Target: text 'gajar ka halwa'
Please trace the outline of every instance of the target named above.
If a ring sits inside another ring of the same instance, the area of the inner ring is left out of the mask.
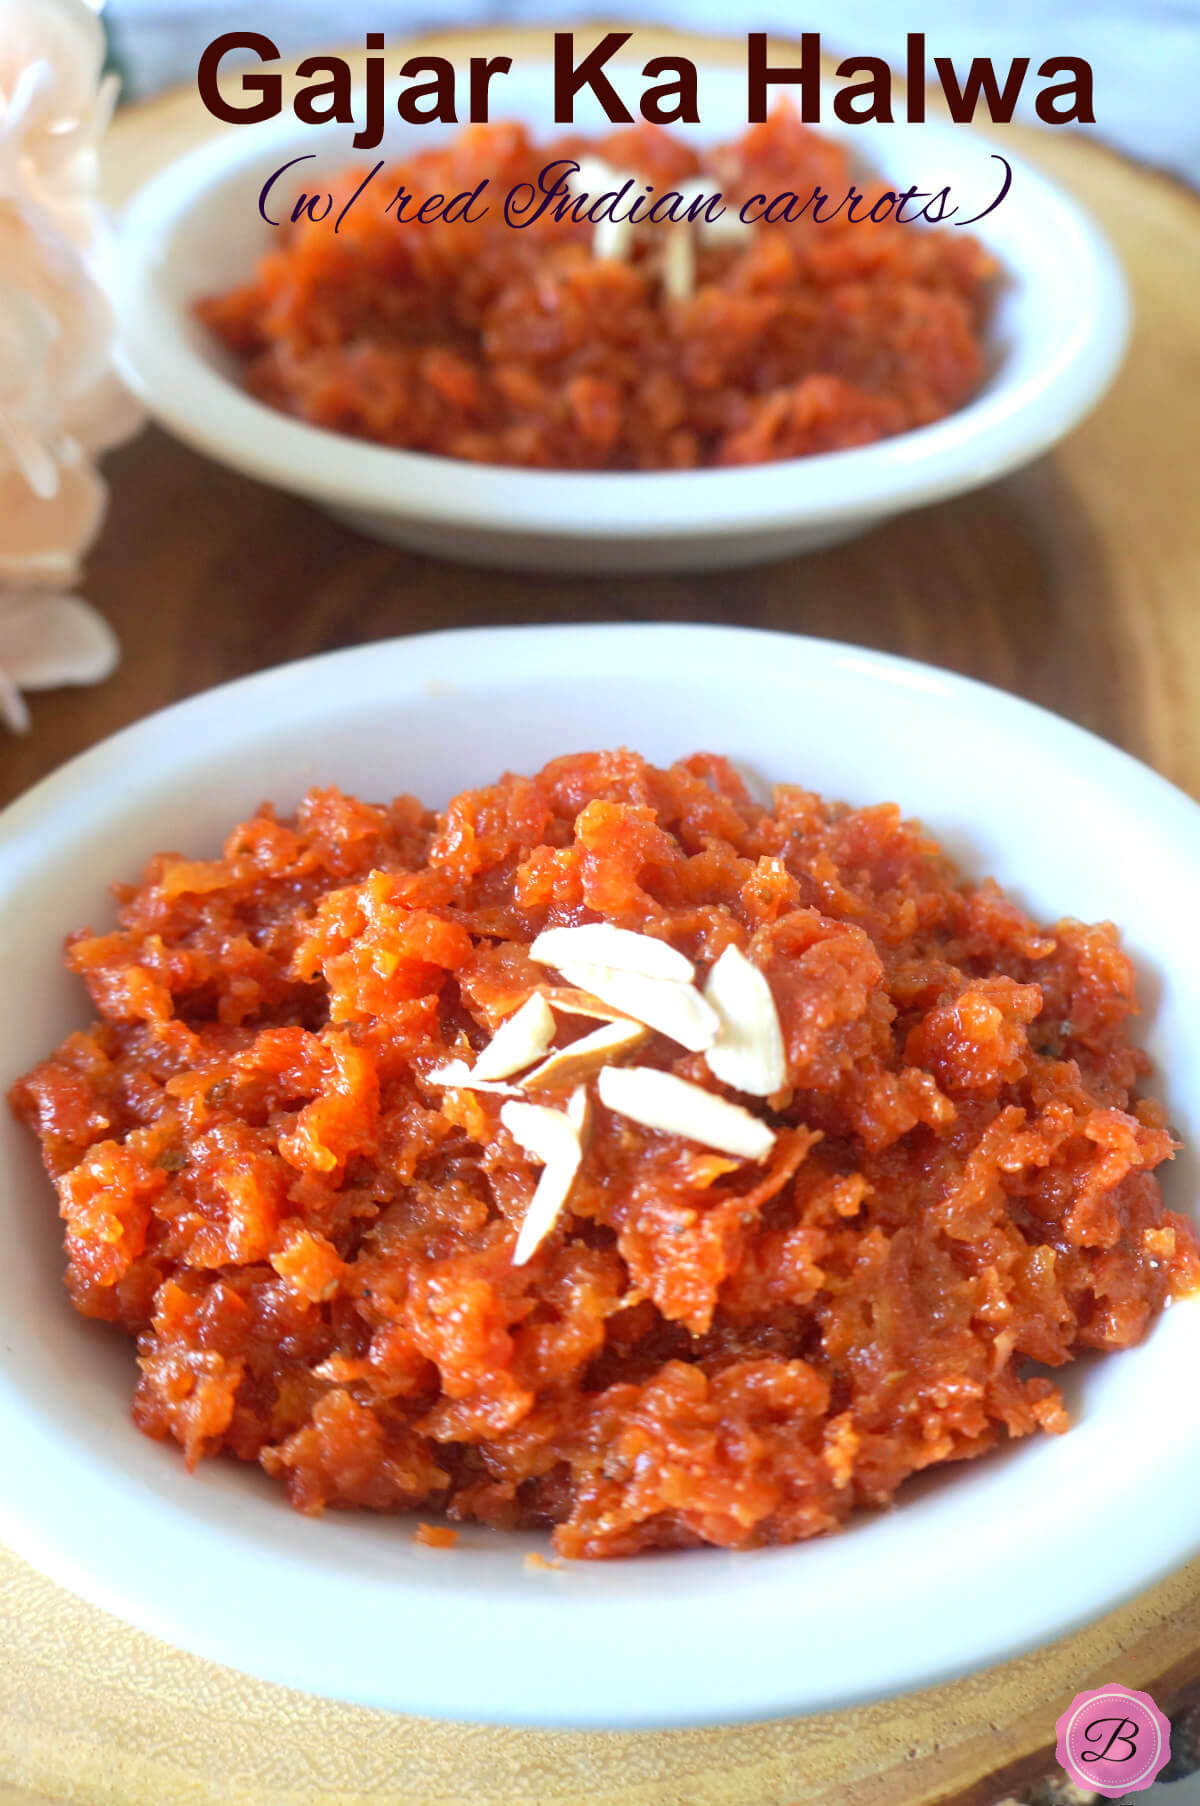
[[[1161,1105],[1133,1093],[1149,1062],[1128,1038],[1135,975],[1111,925],[1038,927],[992,883],[966,883],[928,835],[890,806],[852,809],[787,786],[761,807],[724,760],[703,754],[662,770],[625,751],[574,756],[459,796],[437,816],[406,796],[383,808],[314,789],[286,821],[264,806],[212,860],[157,855],[140,885],[121,886],[118,928],[73,936],[67,953],[99,1016],[15,1085],[12,1105],[39,1137],[60,1198],[74,1305],[138,1337],[137,1424],[197,1460],[223,1452],[265,1467],[300,1509],[434,1510],[500,1527],[551,1526],[561,1553],[595,1557],[708,1543],[735,1548],[807,1538],[890,1499],[908,1475],[1068,1421],[1050,1370],[1087,1351],[1126,1349],[1200,1274],[1194,1230],[1164,1207],[1154,1170],[1174,1149]]]
[[[981,338],[998,270],[968,232],[913,223],[913,213],[867,219],[894,191],[866,184],[850,218],[851,170],[844,150],[805,126],[786,103],[763,124],[703,155],[664,129],[647,125],[537,146],[518,124],[476,126],[385,171],[361,201],[352,201],[369,169],[349,169],[335,185],[330,216],[280,227],[281,245],[262,258],[248,283],[201,302],[198,315],[238,359],[246,387],[261,400],[317,426],[407,449],[496,464],[577,470],[681,468],[751,464],[862,445],[936,421],[969,401],[986,374]],[[650,184],[649,206],[675,192],[704,216],[630,225],[620,219],[555,217],[559,204],[521,226],[507,222],[497,201],[564,157],[580,163],[575,189],[597,208],[631,176],[637,183],[614,213],[624,213]],[[400,223],[378,195],[454,196],[487,181],[487,216]],[[829,201],[798,219],[741,223],[740,213],[753,196],[808,195],[818,188]],[[724,213],[707,204],[699,196],[723,196]]]

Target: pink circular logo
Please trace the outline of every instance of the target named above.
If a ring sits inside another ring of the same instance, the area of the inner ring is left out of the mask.
[[[1084,1788],[1111,1799],[1149,1788],[1170,1757],[1170,1724],[1148,1694],[1113,1684],[1078,1694],[1057,1722],[1057,1759],[1069,1778]]]

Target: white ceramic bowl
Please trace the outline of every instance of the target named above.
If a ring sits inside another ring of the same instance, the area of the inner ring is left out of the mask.
[[[1029,166],[1015,161],[1011,192],[976,230],[1009,274],[989,331],[990,375],[972,403],[936,424],[869,447],[745,468],[649,473],[540,472],[478,465],[387,448],[305,425],[252,399],[238,387],[233,363],[192,317],[193,302],[243,279],[276,234],[258,218],[257,196],[265,178],[294,155],[314,155],[291,178],[309,192],[322,188],[322,177],[365,158],[351,148],[352,127],[298,125],[289,115],[265,127],[239,127],[156,175],[129,207],[120,237],[120,336],[126,373],[160,422],[209,455],[266,482],[308,497],[367,532],[437,555],[518,568],[669,570],[750,564],[827,545],[892,515],[982,485],[1041,454],[1079,422],[1107,387],[1124,351],[1129,321],[1125,284],[1111,250],[1075,204]],[[966,128],[945,124],[840,126],[826,128],[893,184],[934,192],[949,182],[965,218],[998,193],[1001,171],[989,143]],[[704,128],[683,128],[703,144],[745,129],[744,76],[728,68],[703,69]],[[505,112],[552,136],[550,76],[528,66],[504,79]],[[394,118],[380,156],[429,145],[440,127],[403,128]],[[605,122],[580,106],[579,125],[594,131]]]
[[[0,1129],[0,1536],[59,1581],[155,1633],[218,1661],[306,1690],[406,1711],[477,1720],[622,1727],[756,1717],[836,1707],[936,1682],[1045,1643],[1146,1587],[1200,1549],[1200,1302],[1174,1305],[1139,1349],[1068,1370],[1076,1426],[1063,1438],[1038,1437],[909,1487],[898,1505],[824,1541],[740,1554],[706,1551],[528,1572],[521,1552],[546,1542],[467,1528],[451,1553],[415,1546],[409,1520],[339,1514],[303,1519],[257,1471],[210,1460],[189,1477],[176,1448],[147,1441],[129,1422],[134,1354],[123,1336],[76,1317],[63,1294],[60,1226],[31,1136],[4,1113]],[[569,750],[627,743],[662,761],[701,747],[727,753],[762,783],[789,779],[859,803],[894,798],[927,821],[973,874],[993,873],[1036,913],[1118,921],[1141,970],[1145,1037],[1179,1133],[1200,1146],[1200,809],[1159,777],[1083,731],[1010,696],[935,670],[829,643],[703,625],[466,631],[371,645],[274,670],[163,711],[67,765],[0,817],[0,987],[6,1006],[2,1080],[9,1082],[89,1016],[79,983],[60,967],[60,940],[73,926],[110,920],[109,879],[134,876],[154,849],[216,852],[227,829],[266,796],[287,807],[314,781],[379,799],[409,789],[429,801]],[[1197,1168],[1190,1152],[1166,1176],[1169,1201],[1193,1209]]]

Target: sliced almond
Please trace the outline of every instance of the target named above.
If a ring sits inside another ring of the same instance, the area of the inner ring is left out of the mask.
[[[702,994],[720,1018],[721,1027],[717,1042],[705,1052],[706,1063],[713,1075],[732,1088],[756,1096],[770,1096],[786,1084],[788,1073],[783,1036],[772,991],[764,973],[735,946],[730,944],[712,967]]]
[[[775,1132],[751,1112],[675,1075],[646,1067],[625,1068],[610,1066],[601,1071],[596,1085],[602,1102],[611,1110],[649,1128],[685,1137],[702,1145],[747,1160],[762,1161],[770,1151],[775,1141]]]
[[[566,1047],[555,1051],[523,1079],[524,1087],[531,1092],[586,1080],[603,1066],[640,1045],[648,1038],[650,1030],[637,1021],[619,1020],[605,1024]]]
[[[719,197],[719,190],[713,186],[712,182],[701,176],[681,180],[674,184],[674,188],[688,208],[696,202],[707,202]],[[690,223],[700,223],[705,215],[702,208]]]
[[[572,1093],[567,1103],[565,1113],[568,1119],[582,1143],[590,1125],[591,1113],[591,1103],[586,1087],[580,1084]]]
[[[695,274],[696,268],[695,239],[691,225],[686,222],[664,225],[665,238],[662,253],[661,272],[663,292],[673,299],[688,300],[695,292]]]
[[[618,193],[625,183],[636,178],[617,170],[599,158],[583,157],[577,172],[569,178],[569,185],[576,194],[587,194],[590,206],[606,192]],[[615,219],[607,215],[593,222],[592,253],[596,259],[628,260],[634,241],[634,225],[627,217]]]
[[[720,1028],[720,1018],[692,984],[603,966],[572,965],[559,969],[571,985],[592,993],[624,1014],[673,1040],[691,1051],[703,1051],[715,1044]]]
[[[488,1080],[501,1080],[524,1070],[542,1059],[552,1044],[556,1030],[553,1012],[543,996],[535,991],[500,1027],[490,1042],[477,1057],[472,1068],[473,1078]]]
[[[702,236],[715,243],[730,243],[744,241],[754,230],[753,225],[740,217],[740,212],[727,205],[725,212],[712,219],[705,217],[700,220],[698,228]]]
[[[427,1082],[443,1088],[465,1089],[498,1095],[510,1098],[519,1098],[524,1095],[520,1088],[512,1085],[482,1080],[475,1077],[473,1069],[463,1060],[454,1060],[429,1072],[426,1076]]]
[[[525,1151],[544,1165],[571,1162],[578,1163],[578,1133],[564,1112],[543,1104],[524,1102],[514,1102],[505,1105],[501,1113],[501,1121]]]
[[[754,228],[740,217],[740,210],[725,201],[718,179],[710,175],[702,175],[677,183],[676,188],[687,205],[703,200],[706,204],[718,198],[723,211],[710,219],[707,204],[693,218],[694,227],[702,236],[715,242],[723,241],[743,240]]]
[[[546,987],[542,993],[552,1008],[559,1012],[587,1017],[606,1022],[629,1021],[627,1015],[584,990],[566,987]]]
[[[525,1152],[544,1166],[521,1227],[512,1262],[518,1267],[528,1261],[553,1228],[570,1191],[583,1156],[579,1132],[567,1114],[542,1105],[514,1102],[502,1106],[501,1121]]]
[[[602,159],[584,155],[578,159],[578,168],[567,176],[567,182],[570,189],[577,194],[587,193],[592,194],[597,183],[602,183],[610,168]]]
[[[601,922],[546,930],[535,939],[529,950],[532,960],[565,972],[567,966],[589,965],[638,974],[648,977],[687,983],[695,977],[693,963],[663,940]]]
[[[636,178],[621,172],[601,158],[586,155],[578,160],[579,166],[577,171],[568,177],[568,184],[573,191],[580,194],[586,193],[592,201],[598,199],[606,191],[619,191],[626,181]]]
[[[595,222],[593,229],[592,255],[600,260],[628,261],[633,246],[634,232],[633,224],[626,216],[616,220],[610,216],[605,216]]]

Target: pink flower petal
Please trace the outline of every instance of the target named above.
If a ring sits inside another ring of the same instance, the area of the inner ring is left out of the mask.
[[[0,471],[0,584],[16,585],[76,582],[81,559],[98,532],[106,506],[106,488],[99,474],[69,443],[60,456],[58,489],[54,497],[34,497],[19,470]]]
[[[75,597],[32,593],[0,594],[0,668],[11,683],[26,691],[95,683],[110,675],[120,660],[119,642],[107,621],[90,605]]]
[[[70,435],[87,453],[96,457],[137,434],[146,423],[145,410],[114,374],[109,372],[73,408],[65,424]]]
[[[28,731],[30,724],[29,712],[17,686],[0,667],[0,720],[13,734],[22,734]]]
[[[93,122],[102,130],[111,108],[111,95],[100,77],[105,51],[103,31],[95,10],[81,0],[0,0],[0,133],[7,127],[39,178],[74,181],[80,152],[87,153],[95,142]],[[27,74],[41,64],[36,77]]]

